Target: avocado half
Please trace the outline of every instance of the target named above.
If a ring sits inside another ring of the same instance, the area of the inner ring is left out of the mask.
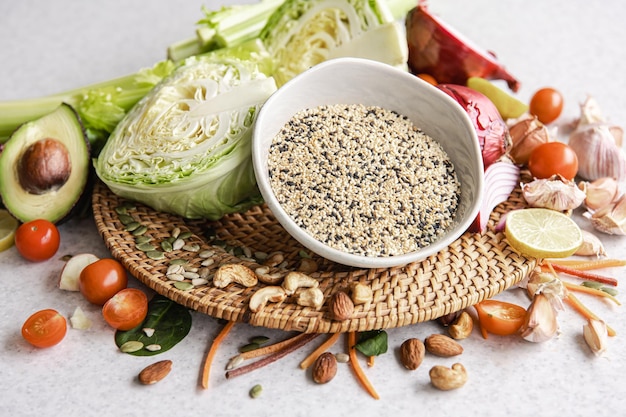
[[[38,119],[21,125],[10,137],[0,155],[0,195],[5,208],[15,217],[22,222],[38,219],[45,219],[57,224],[66,218],[81,199],[90,176],[90,146],[78,114],[70,105],[63,103],[57,109]]]

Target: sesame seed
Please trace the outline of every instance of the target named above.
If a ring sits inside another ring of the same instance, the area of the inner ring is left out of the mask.
[[[419,129],[404,115],[375,106],[341,104],[320,106],[298,112],[283,127],[274,139],[270,147],[268,166],[271,186],[280,204],[297,225],[318,240],[335,249],[363,256],[396,256],[429,246],[452,225],[459,204],[460,186],[453,164],[439,143]]]

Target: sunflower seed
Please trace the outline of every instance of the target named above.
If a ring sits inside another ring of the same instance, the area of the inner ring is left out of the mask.
[[[178,238],[181,232],[181,229],[179,227],[175,227],[172,231],[171,236],[175,238]]]
[[[203,259],[211,258],[215,253],[215,251],[209,250],[204,250],[199,253],[198,256]]]
[[[209,266],[214,264],[215,260],[211,258],[207,259],[206,259],[200,264],[203,266]]]
[[[172,243],[173,250],[178,250],[182,249],[185,245],[184,239],[178,238]]]
[[[161,350],[161,345],[157,344],[152,344],[145,346],[145,349],[149,351],[157,351]]]
[[[198,244],[194,243],[192,244],[186,244],[181,248],[183,249],[190,252],[197,252],[200,250],[200,246]]]

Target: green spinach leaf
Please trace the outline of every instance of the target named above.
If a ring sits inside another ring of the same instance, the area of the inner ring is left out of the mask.
[[[146,318],[142,324],[133,329],[126,331],[117,331],[115,335],[115,341],[118,347],[129,341],[140,341],[145,347],[140,350],[128,353],[137,356],[152,356],[166,351],[170,349],[186,337],[191,328],[192,320],[189,310],[185,307],[161,295],[155,295],[149,303],[148,313]],[[162,348],[153,352],[144,348],[150,345],[158,345]],[[154,332],[150,337],[144,332],[144,328],[154,329]]]
[[[366,356],[376,356],[387,352],[388,346],[388,334],[383,330],[373,330],[371,331],[361,332],[355,348]]]

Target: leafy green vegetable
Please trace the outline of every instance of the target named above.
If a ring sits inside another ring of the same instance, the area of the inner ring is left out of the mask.
[[[188,309],[160,295],[155,295],[149,303],[148,314],[143,324],[135,328],[128,331],[117,331],[115,335],[116,346],[120,347],[125,343],[131,341],[137,341],[143,343],[145,347],[153,344],[160,345],[161,349],[156,351],[151,351],[144,348],[129,354],[137,356],[152,356],[167,351],[185,338],[191,329],[192,321],[191,315]],[[150,337],[144,332],[144,328],[154,329],[154,332]]]
[[[272,74],[279,86],[310,67],[329,59],[348,56],[366,58],[405,68],[407,59],[407,46],[405,36],[399,23],[395,21],[385,2],[376,0],[287,0],[270,16],[266,25],[259,35],[274,60],[275,67]]]
[[[355,348],[366,356],[375,356],[386,353],[388,348],[388,334],[383,330],[375,330],[359,333],[359,338]]]
[[[117,126],[99,155],[95,165],[97,175],[114,192],[123,197],[141,202],[157,210],[176,214],[186,218],[218,219],[227,213],[244,211],[262,200],[256,184],[251,158],[252,125],[261,106],[276,89],[275,81],[263,73],[263,52],[237,48],[237,52],[246,55],[238,57],[225,53],[188,58],[169,76],[141,100]]]

